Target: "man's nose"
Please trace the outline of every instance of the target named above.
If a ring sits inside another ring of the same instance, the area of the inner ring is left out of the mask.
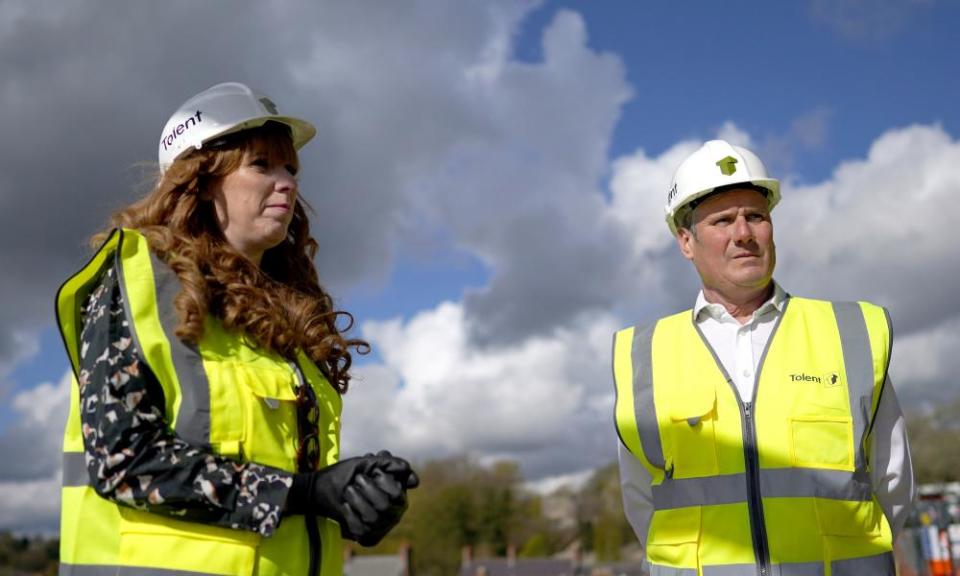
[[[738,215],[734,223],[733,232],[734,236],[734,240],[740,243],[748,242],[754,239],[755,235],[752,228],[744,215]]]

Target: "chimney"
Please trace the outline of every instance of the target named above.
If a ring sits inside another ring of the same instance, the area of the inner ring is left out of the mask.
[[[409,542],[405,541],[401,543],[398,553],[401,557],[403,565],[403,576],[413,576],[412,548]]]
[[[509,568],[515,567],[516,563],[516,546],[510,542],[507,547],[507,564]]]
[[[473,550],[471,545],[464,545],[461,549],[461,567],[468,567],[472,564],[473,560]]]

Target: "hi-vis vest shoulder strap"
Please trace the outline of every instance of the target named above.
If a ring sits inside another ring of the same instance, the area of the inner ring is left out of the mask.
[[[688,311],[668,317],[651,326],[623,329],[615,335],[613,364],[616,389],[615,422],[621,442],[651,474],[654,510],[648,533],[646,552],[653,576],[740,575],[894,575],[890,529],[870,486],[870,432],[887,374],[891,345],[890,322],[885,309],[866,303],[835,303],[790,297],[761,358],[753,398],[742,398]]]
[[[173,301],[181,286],[175,274],[150,251],[146,239],[134,230],[115,230],[87,265],[67,281],[58,292],[56,308],[59,326],[75,376],[79,370],[81,305],[106,265],[114,263],[134,341],[163,388],[168,425],[183,439],[198,446],[206,446],[218,454],[289,471],[296,471],[297,430],[295,382],[305,382],[314,388],[320,407],[320,435],[321,465],[333,464],[339,458],[339,420],[342,400],[313,363],[301,352],[296,363],[255,347],[211,317],[206,319],[204,336],[196,347],[185,343],[173,335],[177,322]],[[99,496],[91,486],[85,465],[78,386],[75,377],[71,392],[70,412],[65,430],[61,522],[61,574],[84,576],[123,574],[177,575],[302,574],[308,573],[309,545],[303,516],[285,517],[271,537],[263,538],[253,532],[203,525],[118,505]],[[334,521],[318,519],[321,544],[320,575],[331,576],[343,573],[340,528]]]

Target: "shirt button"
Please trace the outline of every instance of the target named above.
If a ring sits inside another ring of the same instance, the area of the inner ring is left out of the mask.
[[[750,377],[751,375],[751,371],[747,369],[744,369],[742,373],[744,377]]]

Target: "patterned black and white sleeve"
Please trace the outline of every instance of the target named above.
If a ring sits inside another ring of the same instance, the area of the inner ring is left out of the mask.
[[[79,378],[82,426],[87,468],[92,485],[101,496],[121,504],[183,519],[271,535],[280,522],[283,505],[292,482],[292,475],[282,470],[225,458],[181,440],[165,421],[165,401],[162,387],[143,359],[132,338],[116,273],[112,266],[103,271],[99,284],[83,303]]]

